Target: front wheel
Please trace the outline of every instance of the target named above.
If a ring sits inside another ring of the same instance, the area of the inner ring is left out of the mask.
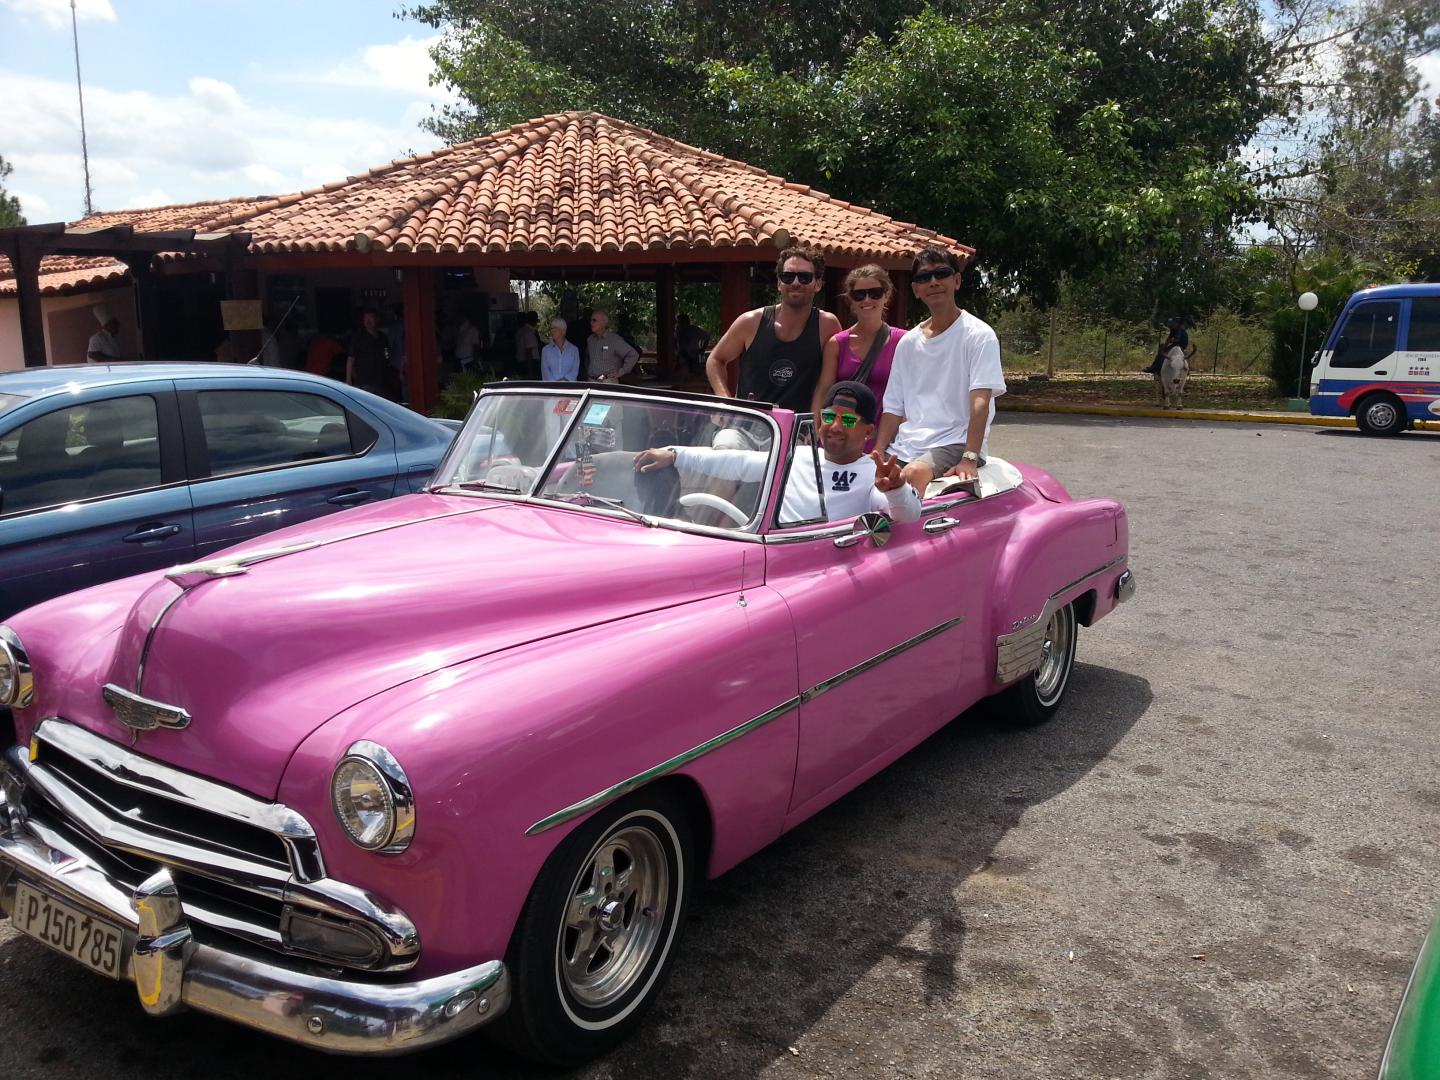
[[[1356,409],[1355,415],[1359,429],[1365,434],[1378,436],[1398,434],[1406,428],[1407,416],[1404,405],[1392,395],[1387,393],[1374,393],[1361,400]]]
[[[665,791],[640,792],[599,813],[563,841],[540,872],[523,912],[508,957],[512,982],[512,1008],[495,1024],[494,1035],[514,1049],[538,1062],[567,1068],[605,1053],[633,1028],[662,985],[685,912],[693,871],[693,833],[683,806]]]
[[[1073,668],[1078,634],[1078,624],[1073,604],[1067,604],[1050,616],[1045,628],[1041,660],[1036,670],[997,696],[998,714],[1004,722],[1015,727],[1037,726],[1051,719],[1059,709]]]

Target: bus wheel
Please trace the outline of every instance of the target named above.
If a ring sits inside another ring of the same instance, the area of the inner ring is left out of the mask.
[[[1401,401],[1389,393],[1377,392],[1366,396],[1357,405],[1355,415],[1359,429],[1363,433],[1369,435],[1396,435],[1407,427],[1407,416],[1405,407]]]

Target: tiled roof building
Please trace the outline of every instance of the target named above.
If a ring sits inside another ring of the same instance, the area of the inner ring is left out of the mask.
[[[748,307],[750,268],[772,264],[778,250],[796,242],[818,247],[837,271],[872,261],[903,274],[916,247],[937,243],[968,256],[972,250],[949,237],[843,201],[744,164],[596,113],[574,112],[540,117],[473,141],[396,161],[321,187],[285,194],[91,215],[73,227],[93,230],[129,225],[137,233],[184,229],[203,234],[242,232],[250,236],[244,267],[269,274],[348,268],[492,267],[528,278],[565,277],[570,280],[622,276],[670,289],[676,275],[722,282],[722,322]],[[41,265],[41,290],[51,293],[83,289],[87,282],[123,280],[126,267],[110,259],[62,259],[52,255]],[[157,269],[183,272],[196,254],[157,255]],[[8,265],[0,258],[0,294],[15,289]],[[407,318],[413,299],[407,286]]]

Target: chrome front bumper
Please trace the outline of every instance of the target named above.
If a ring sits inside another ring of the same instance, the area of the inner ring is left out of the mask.
[[[402,983],[323,977],[196,940],[182,910],[178,893],[168,871],[157,872],[134,891],[125,889],[64,838],[25,820],[0,787],[0,914],[11,915],[19,880],[122,930],[128,959],[123,976],[134,981],[143,1008],[153,1015],[167,1015],[189,1007],[323,1051],[347,1054],[399,1054],[424,1049],[469,1033],[501,1015],[510,1003],[509,975],[502,961],[491,961],[431,979]]]

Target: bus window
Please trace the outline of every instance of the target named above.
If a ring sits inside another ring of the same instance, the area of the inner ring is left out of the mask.
[[[1407,350],[1417,352],[1440,352],[1440,298],[1422,298],[1412,298]]]
[[[1351,309],[1344,327],[1335,343],[1330,364],[1334,368],[1369,368],[1395,351],[1400,302],[1363,302]]]

